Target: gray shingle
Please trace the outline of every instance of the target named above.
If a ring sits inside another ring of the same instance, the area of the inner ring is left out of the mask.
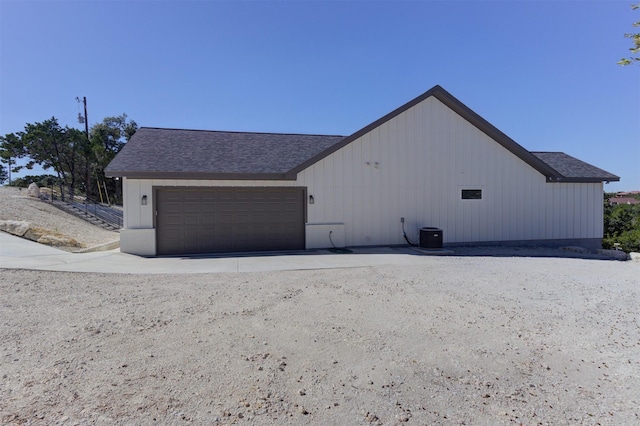
[[[559,176],[558,181],[570,181],[575,182],[586,181],[619,181],[619,177],[592,165],[577,159],[562,152],[533,152],[531,153],[556,171],[557,171]]]
[[[289,171],[305,161],[342,140],[342,136],[233,132],[148,128],[140,128],[122,150],[107,167],[106,173],[111,176],[144,177],[207,177],[225,176],[238,179],[265,178],[281,178]]]

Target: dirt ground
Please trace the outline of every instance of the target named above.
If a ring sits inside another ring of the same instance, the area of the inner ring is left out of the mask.
[[[0,186],[0,221],[5,220],[25,221],[34,227],[49,231],[53,234],[71,238],[79,243],[81,248],[86,248],[119,240],[119,233],[102,229],[74,216],[62,211],[46,201],[27,196],[27,190],[23,188]],[[57,248],[67,251],[76,251],[80,248],[75,246],[66,247],[62,246]]]
[[[571,258],[451,256],[425,258],[421,266],[394,266],[313,271],[192,275],[116,275],[0,270],[0,422],[7,424],[308,424],[329,425],[384,424],[519,424],[532,425],[585,424],[640,425],[640,263]]]

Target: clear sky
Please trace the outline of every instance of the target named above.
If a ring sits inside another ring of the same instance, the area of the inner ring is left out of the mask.
[[[620,176],[622,181],[604,186],[606,191],[640,189],[640,66],[617,66],[616,61],[629,54],[630,40],[624,38],[640,15],[629,7],[636,0],[568,1],[233,1],[0,1],[0,135],[23,130],[25,123],[39,122],[54,116],[64,125],[82,128],[76,119],[81,109],[74,98],[87,96],[89,122],[93,124],[108,116],[126,113],[141,126],[177,128],[349,135],[438,84],[530,151],[562,151]]]

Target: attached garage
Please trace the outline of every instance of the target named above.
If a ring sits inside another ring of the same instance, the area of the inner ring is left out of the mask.
[[[157,254],[163,255],[281,250],[297,250],[305,248],[305,188],[253,187],[181,187],[179,188],[156,188],[155,192],[156,208],[156,232]]]

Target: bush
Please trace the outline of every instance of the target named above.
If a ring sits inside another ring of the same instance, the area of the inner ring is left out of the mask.
[[[40,187],[51,187],[52,185],[57,186],[59,181],[59,178],[53,175],[38,175],[36,176],[28,175],[23,177],[12,180],[10,186],[17,187],[27,188],[32,183],[36,183]]]
[[[640,252],[640,204],[634,205],[621,205],[611,206],[605,197],[604,216],[604,230],[603,247],[611,249],[618,248],[627,252]]]

